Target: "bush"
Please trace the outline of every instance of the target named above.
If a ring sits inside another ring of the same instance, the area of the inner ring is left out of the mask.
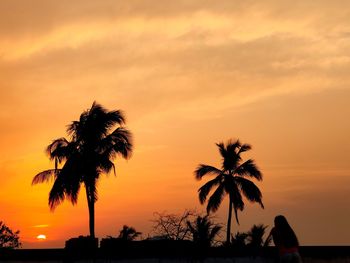
[[[16,231],[11,230],[8,226],[6,226],[4,222],[0,221],[0,248],[11,248],[11,249],[15,248],[19,248],[21,245],[21,243],[19,241],[19,232],[18,230]]]

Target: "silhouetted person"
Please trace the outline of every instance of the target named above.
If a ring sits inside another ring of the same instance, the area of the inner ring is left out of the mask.
[[[271,235],[275,245],[278,249],[281,263],[302,263],[301,258],[299,254],[299,243],[295,233],[288,223],[286,219],[283,215],[277,215],[274,220],[274,226],[271,231],[266,241],[267,242],[271,239]]]

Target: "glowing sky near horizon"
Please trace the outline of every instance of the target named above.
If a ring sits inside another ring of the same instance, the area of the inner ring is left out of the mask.
[[[96,100],[109,109],[122,109],[127,117],[127,126],[134,134],[135,147],[133,157],[127,161],[116,159],[117,176],[102,177],[99,186],[99,199],[96,205],[96,231],[98,238],[116,234],[124,224],[133,226],[146,237],[151,230],[153,212],[180,213],[186,208],[204,211],[205,207],[199,204],[197,190],[205,181],[194,181],[193,171],[199,163],[220,166],[220,157],[214,143],[233,138],[252,144],[253,149],[243,157],[255,159],[264,176],[264,181],[257,183],[263,193],[264,211],[257,205],[247,204],[245,211],[240,214],[241,226],[233,223],[232,230],[246,231],[254,224],[264,223],[271,226],[275,214],[285,214],[298,234],[301,244],[312,245],[350,245],[349,211],[350,177],[350,36],[350,1],[271,1],[230,0],[216,1],[154,1],[148,0],[106,1],[16,1],[0,0],[0,219],[13,228],[20,230],[23,247],[62,247],[67,238],[88,234],[87,205],[83,194],[75,207],[66,202],[51,213],[46,202],[51,184],[31,187],[31,180],[36,173],[53,166],[43,151],[53,139],[66,136],[65,128]],[[218,222],[225,223],[227,214],[226,198],[216,216]],[[36,236],[44,233],[48,239],[38,242]]]

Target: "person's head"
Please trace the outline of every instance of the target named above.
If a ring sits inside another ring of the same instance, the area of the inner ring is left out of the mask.
[[[293,230],[290,226],[286,218],[282,215],[279,215],[275,217],[274,222],[275,227],[279,234],[282,240],[281,241],[283,245],[287,247],[291,247],[298,246],[299,244],[298,240]]]
[[[290,227],[286,218],[282,215],[279,215],[275,217],[274,222],[276,228],[281,229]]]

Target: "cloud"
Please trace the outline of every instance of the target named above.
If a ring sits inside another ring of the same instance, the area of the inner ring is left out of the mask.
[[[138,11],[133,13],[131,7],[123,9],[125,13],[121,17],[95,14],[90,17],[86,14],[55,23],[51,29],[36,35],[26,35],[1,47],[5,50],[0,66],[5,71],[1,76],[3,107],[13,105],[13,101],[30,108],[44,100],[55,103],[57,97],[69,102],[77,99],[81,94],[85,94],[86,101],[93,100],[121,101],[128,105],[139,105],[134,115],[163,114],[170,112],[187,113],[188,116],[208,117],[208,118],[220,116],[222,111],[232,108],[236,108],[275,96],[281,96],[298,92],[302,94],[347,87],[349,80],[347,73],[350,67],[350,62],[347,55],[349,39],[345,31],[324,35],[318,35],[318,26],[312,24],[308,18],[295,21],[298,12],[287,12],[285,21],[273,18],[274,8],[261,7],[261,13],[256,6],[239,5],[248,12],[232,16],[229,11],[225,12],[212,6],[210,0],[201,8],[195,0],[188,8],[183,8],[178,12],[169,10],[170,14],[160,12],[152,16],[146,12],[156,12],[147,9],[144,5],[134,6]],[[207,105],[211,105],[209,114],[203,110]],[[27,97],[23,94],[30,93],[36,96]],[[106,6],[102,6],[100,10],[106,11]],[[317,19],[311,14],[314,24]],[[131,16],[125,15],[128,9]]]
[[[41,225],[37,225],[31,226],[34,228],[46,228],[50,226],[47,224],[39,224]]]
[[[319,216],[323,215],[322,200],[341,188],[344,194],[347,190],[348,165],[346,159],[349,148],[346,142],[349,128],[344,121],[349,111],[346,99],[348,92],[338,90],[350,88],[349,1],[242,1],[235,0],[213,1],[205,0],[155,1],[151,0],[107,1],[84,0],[70,1],[5,1],[0,1],[0,75],[1,171],[5,195],[11,193],[10,182],[15,184],[18,189],[28,189],[33,174],[46,166],[51,167],[42,150],[51,139],[65,135],[65,125],[74,119],[95,100],[111,109],[121,108],[127,113],[129,129],[135,134],[135,155],[125,168],[121,165],[123,174],[115,185],[110,180],[102,191],[112,198],[119,192],[124,211],[130,215],[128,199],[131,195],[134,204],[142,204],[143,210],[138,218],[144,218],[148,209],[156,209],[157,205],[170,206],[166,200],[158,200],[161,193],[179,180],[179,191],[171,192],[172,207],[177,207],[197,201],[191,173],[198,162],[213,163],[219,160],[213,143],[236,135],[257,147],[253,154],[268,163],[294,165],[306,162],[314,165],[309,169],[295,169],[283,167],[277,171],[270,167],[264,168],[264,197],[274,213],[281,208],[295,212],[293,216],[300,217],[299,226],[306,220],[314,220],[311,214],[308,219],[299,211],[318,207]],[[8,214],[25,221],[28,216],[37,217],[30,204],[27,216],[22,202],[18,202],[24,196],[13,195],[11,200],[1,205]],[[48,211],[46,201],[48,189],[27,191],[28,200],[38,200],[35,210],[42,209],[41,217]],[[117,207],[110,206],[108,199],[101,207],[118,215]],[[135,183],[134,193],[143,193],[141,198],[129,191],[129,183]],[[66,227],[55,211],[55,215],[62,229]],[[337,194],[333,198],[344,203],[343,195]],[[7,163],[13,155],[21,159]],[[149,191],[154,185],[159,191]],[[67,208],[58,210],[66,214]],[[12,206],[17,202],[23,207]],[[334,212],[341,211],[340,205]],[[51,225],[53,221],[43,220]],[[137,176],[137,183],[132,182]]]

